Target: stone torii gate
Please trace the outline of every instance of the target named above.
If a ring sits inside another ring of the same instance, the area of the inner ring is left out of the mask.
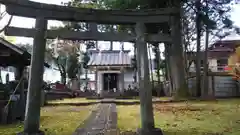
[[[26,116],[24,126],[24,131],[22,134],[30,135],[43,134],[39,129],[40,109],[40,98],[41,84],[43,80],[43,68],[45,47],[47,38],[53,39],[58,38],[70,40],[104,40],[106,41],[135,42],[137,47],[137,62],[140,93],[141,115],[141,127],[140,134],[144,135],[151,134],[151,135],[158,134],[158,135],[162,134],[160,129],[156,129],[154,125],[153,109],[152,104],[152,95],[149,76],[149,71],[147,47],[146,42],[165,42],[172,43],[174,47],[181,46],[180,11],[180,6],[174,8],[170,8],[151,10],[100,10],[81,8],[76,8],[45,4],[21,0],[0,0],[0,2],[6,6],[6,10],[8,14],[12,15],[36,18],[35,29],[29,29],[12,27],[8,27],[5,31],[6,35],[17,36],[32,37],[34,38],[33,53],[31,61],[31,67],[28,91],[26,112]],[[91,23],[90,30],[86,32],[79,32],[67,30],[47,30],[47,20],[53,20],[70,21]],[[135,25],[135,34],[131,33],[109,32],[101,33],[97,31],[97,24],[126,24]],[[169,22],[174,19],[171,36],[162,33],[154,34],[146,33],[145,24],[150,24]],[[182,58],[181,53],[176,57]]]

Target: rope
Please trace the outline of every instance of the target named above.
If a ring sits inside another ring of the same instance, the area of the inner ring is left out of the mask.
[[[9,105],[12,99],[12,95],[14,95],[19,87],[24,77],[25,76],[22,76],[19,81],[16,87],[15,88],[14,92],[12,93],[9,99],[7,104],[6,104],[4,108],[4,111],[6,114],[7,108]]]

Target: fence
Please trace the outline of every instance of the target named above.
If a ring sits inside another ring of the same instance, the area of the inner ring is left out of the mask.
[[[224,66],[208,66],[208,69],[212,72],[226,72],[225,67],[226,69],[226,65]],[[189,68],[189,72],[195,72],[196,70],[195,66],[190,66]],[[204,68],[204,67],[202,65],[201,70],[202,72]]]
[[[216,97],[233,97],[240,96],[239,93],[239,82],[233,79],[233,77],[227,73],[209,73],[208,78],[208,88],[209,94],[211,94],[215,96]],[[195,77],[193,78],[188,79],[188,86],[191,91],[192,95],[196,95],[195,89],[196,87],[196,79]]]
[[[236,97],[240,96],[240,82],[235,80],[234,80],[232,76],[225,72],[210,72],[208,75],[208,94],[216,97],[223,98],[232,97]],[[187,80],[187,82],[190,93],[192,96],[196,96],[196,77],[192,77]],[[170,92],[169,82],[164,84],[164,88],[166,95],[171,96],[172,94],[171,90]],[[201,80],[203,81],[202,78]]]

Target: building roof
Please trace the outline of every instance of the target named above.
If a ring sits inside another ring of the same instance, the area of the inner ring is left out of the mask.
[[[217,46],[214,48],[208,50],[211,52],[227,52],[225,51],[233,52],[234,50],[235,49],[230,47],[224,46]]]
[[[24,53],[24,50],[21,48],[15,45],[14,45],[6,40],[2,38],[0,38],[0,44],[4,45],[5,47],[9,48],[14,51],[21,55]],[[1,48],[3,47],[2,45]]]
[[[0,66],[15,66],[20,65],[29,66],[30,64],[31,58],[31,54],[27,52],[27,51],[23,49],[18,46],[15,45],[2,38],[0,38]],[[46,63],[44,63],[45,68],[46,67],[51,67]]]
[[[227,58],[234,52],[226,51],[209,51],[208,54],[208,58],[212,59],[216,59]],[[186,56],[187,60],[192,60],[196,59],[196,52],[188,52]],[[200,59],[202,59],[203,61],[204,57],[204,52],[200,52]]]
[[[127,50],[122,51],[116,50],[108,50],[100,51],[94,50],[89,53],[91,53],[89,63],[88,61],[88,66],[130,66],[131,64],[131,58],[128,53],[130,52],[129,50],[125,51]]]
[[[211,45],[212,46],[208,48],[208,58],[226,58],[230,56],[231,54],[235,52],[236,47],[239,47],[240,45],[240,40],[222,40],[218,41]],[[191,60],[196,58],[196,52],[187,52],[187,59]],[[202,60],[204,57],[204,51],[203,51],[199,53]]]
[[[214,50],[215,48],[222,47],[226,49],[227,48],[234,49],[239,46],[240,46],[240,40],[221,40],[219,41],[218,41],[212,44],[210,48],[209,46],[209,50]]]

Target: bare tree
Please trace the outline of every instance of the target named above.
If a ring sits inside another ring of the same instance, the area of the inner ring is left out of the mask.
[[[7,13],[6,10],[2,11],[1,8],[2,10],[2,6],[0,3],[0,21],[2,21],[5,16],[6,18]],[[6,25],[2,28],[0,29],[0,33],[2,33],[6,28],[7,27],[10,25],[13,18],[13,16],[10,16],[9,20],[8,20]]]

